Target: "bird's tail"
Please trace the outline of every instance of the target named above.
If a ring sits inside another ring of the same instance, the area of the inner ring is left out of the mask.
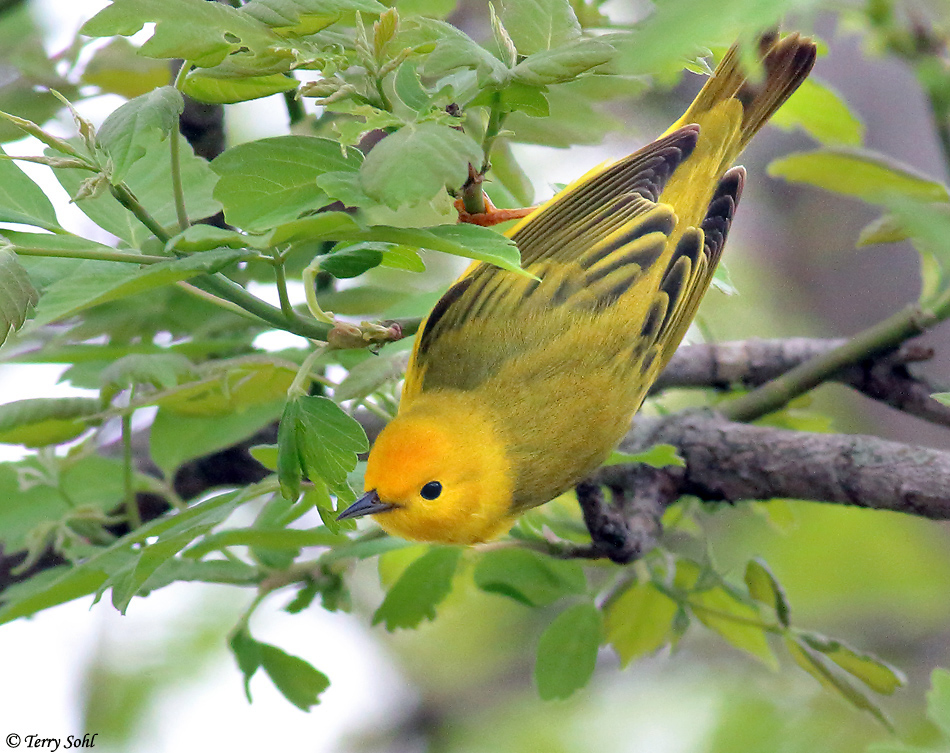
[[[721,103],[736,98],[742,105],[743,111],[739,137],[734,153],[740,153],[754,135],[806,78],[813,66],[816,58],[816,45],[812,40],[793,32],[780,39],[777,32],[773,31],[762,36],[759,41],[759,55],[762,67],[762,75],[752,79],[743,65],[738,46],[733,45],[684,115],[673,128],[692,123],[702,123],[706,114],[714,110]]]

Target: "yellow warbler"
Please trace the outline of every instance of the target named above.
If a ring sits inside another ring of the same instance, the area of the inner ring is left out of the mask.
[[[364,495],[340,515],[340,519],[372,514],[385,531],[412,540],[467,544],[485,541],[506,532],[520,513],[555,498],[598,468],[626,432],[647,391],[680,342],[714,273],[745,179],[743,167],[729,168],[753,135],[809,74],[816,56],[813,42],[794,33],[780,39],[773,33],[760,42],[764,74],[758,82],[746,79],[733,46],[682,118],[659,139],[622,160],[592,170],[526,217],[509,233],[520,249],[524,268],[540,279],[536,281],[484,263],[472,265],[434,307],[418,333],[397,415],[380,434],[369,454]]]

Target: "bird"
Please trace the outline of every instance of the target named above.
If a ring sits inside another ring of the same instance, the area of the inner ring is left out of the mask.
[[[507,233],[519,248],[526,276],[485,263],[473,263],[443,295],[420,326],[407,369],[398,412],[376,438],[366,464],[364,494],[337,516],[342,520],[371,515],[385,532],[413,541],[468,545],[489,541],[509,531],[520,514],[570,490],[600,466],[627,431],[648,390],[680,343],[714,274],[743,189],[747,171],[732,165],[752,137],[810,74],[816,55],[816,44],[808,37],[771,31],[759,38],[760,76],[747,76],[738,44],[731,47],[685,113],[661,137],[623,159],[592,169],[523,219]]]

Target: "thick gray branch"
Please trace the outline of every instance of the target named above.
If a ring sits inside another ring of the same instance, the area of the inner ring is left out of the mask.
[[[686,462],[686,469],[663,469],[679,483],[675,494],[692,494],[709,501],[767,500],[773,498],[791,498],[843,504],[908,513],[932,519],[950,519],[950,452],[902,444],[864,435],[821,434],[734,423],[712,413],[703,412],[640,422],[622,443],[620,448],[631,452],[659,442],[675,445]],[[605,479],[611,479],[612,469],[604,470]]]
[[[814,358],[846,344],[846,339],[789,338],[773,340],[756,340],[684,346],[678,350],[651,390],[655,393],[670,388],[702,388],[727,389],[738,386],[752,388],[763,384]],[[933,400],[930,395],[945,389],[943,385],[934,385],[925,377],[912,371],[912,363],[928,360],[934,354],[928,349],[909,343],[896,350],[880,355],[842,370],[832,377],[834,381],[846,385],[879,402],[936,424],[950,427],[950,407]]]
[[[639,419],[619,448],[632,454],[658,443],[674,445],[687,466],[656,469],[641,464],[605,467],[590,481],[577,489],[593,539],[592,549],[565,552],[566,556],[607,557],[618,562],[630,562],[654,547],[660,531],[659,521],[665,508],[684,495],[693,495],[709,502],[731,502],[788,498],[849,505],[905,513],[936,520],[950,519],[950,452],[912,446],[863,435],[818,434],[736,423],[706,411],[673,415],[659,419]],[[613,506],[592,491],[602,484],[613,492]],[[618,517],[625,521],[625,526],[618,526]]]

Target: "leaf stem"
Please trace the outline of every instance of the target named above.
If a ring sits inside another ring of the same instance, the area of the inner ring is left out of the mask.
[[[121,421],[122,444],[123,450],[123,474],[125,498],[125,505],[127,521],[130,530],[134,530],[142,526],[142,521],[135,492],[134,483],[131,413],[122,414]]]
[[[842,369],[900,345],[904,341],[922,333],[950,315],[950,291],[945,291],[928,306],[913,304],[856,335],[843,345],[805,362],[743,396],[724,401],[717,406],[717,411],[733,421],[748,422],[780,409],[796,397],[809,391]]]
[[[127,209],[161,241],[166,244],[171,236],[148,212],[124,183],[120,183],[116,185],[110,185],[110,190],[112,194],[121,205]]]
[[[288,399],[307,396],[308,391],[305,385],[310,379],[310,374],[314,364],[327,350],[327,346],[318,346],[307,356],[297,372],[291,385],[288,389]]]
[[[294,321],[298,316],[290,301],[287,286],[286,273],[284,259],[278,250],[272,248],[271,252],[274,260],[275,279],[281,310],[289,321]]]
[[[107,250],[81,249],[52,249],[25,247],[14,245],[13,249],[18,255],[29,256],[83,259],[119,262],[146,265],[169,261],[168,257]]]
[[[489,119],[485,129],[481,146],[483,153],[483,162],[477,171],[474,165],[469,164],[469,176],[461,191],[461,198],[465,211],[473,215],[483,214],[488,211],[482,187],[484,176],[490,168],[490,154],[494,143],[501,132],[507,112],[502,109],[502,100],[501,93],[497,91],[493,94],[490,110]]]
[[[190,221],[187,215],[181,172],[181,138],[180,127],[175,127],[170,135],[170,168],[172,187],[177,218],[180,232],[184,232],[190,225]],[[174,84],[175,89],[181,92],[186,75],[193,65],[187,60],[182,62],[176,77]]]
[[[487,172],[490,167],[490,155],[495,141],[502,131],[502,127],[508,113],[502,109],[502,99],[500,91],[496,91],[493,96],[490,112],[489,119],[482,142],[483,162],[479,172],[482,176]]]
[[[274,327],[310,339],[325,340],[331,328],[329,324],[305,319],[293,311],[293,318],[288,318],[282,310],[263,301],[250,293],[240,285],[220,274],[216,274],[193,278],[191,282],[194,286],[233,303]]]

